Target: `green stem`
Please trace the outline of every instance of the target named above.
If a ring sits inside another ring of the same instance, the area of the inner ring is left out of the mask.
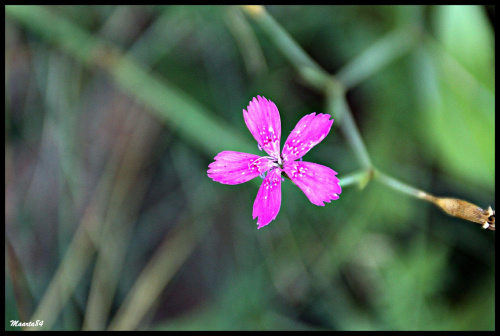
[[[361,188],[368,182],[371,177],[373,171],[371,170],[364,170],[356,172],[355,172],[345,175],[341,178],[339,179],[339,183],[342,188],[355,184],[358,184]]]
[[[374,173],[374,178],[378,181],[395,190],[400,192],[420,199],[428,200],[433,196],[425,192],[414,187],[404,183],[376,169]]]
[[[257,13],[248,7],[243,7],[247,14],[251,15],[256,21],[271,40],[295,68],[300,73],[306,68],[312,69],[323,78],[319,79],[322,80],[328,79],[331,76],[315,62],[300,46],[288,33],[281,25],[276,22],[272,16],[268,14],[262,6]]]
[[[339,100],[337,105],[340,109],[339,113],[341,121],[340,124],[340,128],[343,134],[351,146],[358,160],[363,167],[367,169],[372,169],[373,165],[363,140],[353,117],[350,109],[344,96],[338,98]]]

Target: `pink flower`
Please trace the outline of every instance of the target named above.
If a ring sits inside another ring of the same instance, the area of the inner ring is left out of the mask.
[[[258,229],[268,224],[275,219],[280,209],[281,200],[282,173],[298,186],[312,203],[319,206],[324,206],[324,202],[338,199],[341,191],[336,172],[325,166],[300,160],[308,151],[324,139],[329,132],[333,123],[328,114],[321,114],[312,113],[304,116],[297,124],[286,141],[280,156],[281,125],[279,111],[273,102],[263,97],[259,96],[251,101],[243,114],[246,125],[258,143],[259,149],[263,150],[270,156],[262,156],[232,151],[226,151],[220,152],[209,166],[208,176],[217,182],[225,184],[240,184],[267,173],[259,190],[253,206],[253,219],[257,218]]]

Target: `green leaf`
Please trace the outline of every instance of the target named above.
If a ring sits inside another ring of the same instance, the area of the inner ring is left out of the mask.
[[[436,37],[449,53],[453,57],[482,84],[493,92],[494,88],[494,60],[494,34],[483,7],[479,6],[440,6],[436,8],[435,19]]]

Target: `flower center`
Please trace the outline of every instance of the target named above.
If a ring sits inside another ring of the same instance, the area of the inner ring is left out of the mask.
[[[259,162],[264,159],[272,162],[273,168],[274,170],[274,167],[277,168],[283,169],[283,163],[281,157],[276,158],[271,156],[263,156],[254,160],[248,164],[248,168],[252,167],[252,166],[257,168],[261,174],[261,178],[262,176],[264,179],[265,173],[265,171],[260,172]]]
[[[275,166],[281,168],[279,169],[283,170],[283,166],[284,162],[282,160],[281,156],[278,156],[278,158],[273,160],[273,162]]]

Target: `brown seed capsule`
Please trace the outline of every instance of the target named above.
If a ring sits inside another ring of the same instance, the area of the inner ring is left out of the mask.
[[[443,210],[450,215],[481,224],[484,229],[495,230],[495,212],[490,206],[486,211],[477,206],[466,201],[457,199],[449,198],[440,198],[427,195],[426,199],[432,202],[438,206]]]

